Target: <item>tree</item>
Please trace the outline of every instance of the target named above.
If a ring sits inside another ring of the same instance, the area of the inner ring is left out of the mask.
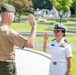
[[[30,0],[0,0],[0,10],[1,8],[1,4],[6,3],[8,3],[14,5],[16,10],[16,15],[18,15],[19,21],[21,20],[20,17],[22,14],[25,14],[25,12],[31,13],[30,12],[32,13],[34,9],[33,8],[32,1]]]
[[[9,0],[0,0],[0,10],[1,12],[1,8],[2,4],[7,2]]]
[[[8,0],[8,3],[14,5],[16,9],[16,15],[18,15],[19,21],[21,20],[20,16],[23,14],[25,14],[25,12],[29,12],[27,13],[33,12],[32,4],[31,0]]]
[[[73,2],[72,0],[49,0],[51,3],[52,1],[52,3],[58,11],[60,18],[60,23],[63,15],[64,14],[68,11],[69,11],[71,6]]]
[[[76,0],[73,0],[72,8],[74,9],[75,13],[76,16]]]
[[[52,5],[49,0],[32,0],[34,9],[36,10],[37,8],[42,9],[50,9],[48,10],[52,9]]]

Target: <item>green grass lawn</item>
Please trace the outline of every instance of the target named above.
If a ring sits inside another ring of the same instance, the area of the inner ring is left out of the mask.
[[[30,31],[31,26],[27,23],[14,23],[10,26],[8,27],[16,31]]]
[[[30,32],[31,27],[28,22],[24,22],[26,23],[14,23],[10,26],[8,27],[16,31],[21,31]],[[37,22],[37,32],[51,32],[46,30],[45,30],[48,26],[52,25],[56,22],[53,20],[48,20],[47,22],[43,23]],[[72,75],[76,75],[75,71],[76,69],[76,52],[73,52],[73,55],[72,62],[73,60],[72,65],[72,73],[71,71]],[[76,36],[69,36],[71,37],[66,36],[65,39],[69,42],[76,42]],[[37,36],[36,39],[36,41],[41,42],[43,42],[43,37],[39,36]],[[62,22],[64,24],[74,24],[75,26],[76,22],[68,21],[66,23]],[[53,39],[55,38],[53,36],[49,36],[48,41],[48,42],[52,40]],[[26,39],[28,36],[25,36]],[[71,26],[72,27],[73,29],[73,26]],[[76,28],[76,26],[74,27],[75,28]],[[42,51],[41,49],[40,51]]]
[[[71,73],[72,75],[76,75],[76,52],[73,52],[72,63],[72,69]]]
[[[24,31],[29,32],[31,28],[32,27],[28,24],[30,23],[14,23],[10,26],[9,27],[9,28],[14,29],[16,31]],[[37,32],[44,32],[46,30],[44,29],[48,27],[46,25],[42,25],[38,24],[37,27]]]
[[[54,20],[50,21],[52,20],[49,20],[45,22],[37,22],[37,32],[46,32],[46,31],[50,32],[52,31],[44,30],[49,27],[51,28],[49,29],[52,29],[55,22]],[[11,28],[17,31],[28,31],[26,32],[30,31],[31,26],[29,25],[28,21],[26,21],[22,23],[14,23],[10,26],[8,27]],[[75,26],[76,22],[68,21],[66,22],[62,22],[62,23],[67,25],[68,24],[73,24],[71,25],[72,26],[68,25],[69,27],[67,28],[76,28],[76,24]]]
[[[69,43],[72,42],[76,42],[76,36],[69,36],[71,37],[67,36],[65,37],[64,37]],[[36,41],[43,41],[43,37],[36,37]],[[49,36],[48,41],[49,42],[55,38],[53,36]]]

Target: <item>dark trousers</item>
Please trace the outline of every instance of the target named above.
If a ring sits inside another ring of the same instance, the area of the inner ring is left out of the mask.
[[[0,75],[17,75],[16,69],[15,62],[4,62],[0,61]]]

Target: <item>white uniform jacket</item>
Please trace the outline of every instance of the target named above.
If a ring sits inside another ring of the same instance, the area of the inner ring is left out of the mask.
[[[72,51],[71,46],[66,40],[65,41],[63,37],[62,40],[58,43],[55,39],[50,42],[47,47],[46,50],[51,52],[51,60],[49,72],[49,75],[65,75],[65,74],[67,70],[67,61],[66,57],[72,57]]]

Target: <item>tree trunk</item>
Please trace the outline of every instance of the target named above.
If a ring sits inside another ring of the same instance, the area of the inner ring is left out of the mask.
[[[76,8],[74,8],[75,14],[76,16]]]
[[[18,18],[19,23],[21,20],[21,16],[20,18],[21,15],[19,13]]]
[[[62,15],[60,15],[60,21],[59,21],[61,24],[62,20]]]
[[[59,14],[58,12],[60,19],[59,21],[61,24],[62,20],[62,15],[63,15],[59,10]]]

